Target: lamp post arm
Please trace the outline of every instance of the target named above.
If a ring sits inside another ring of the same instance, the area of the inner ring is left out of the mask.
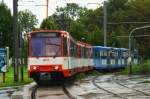
[[[146,28],[149,28],[150,26],[141,26],[143,27],[139,27],[132,29],[129,35],[129,56],[131,56],[131,37],[134,32],[134,31]]]

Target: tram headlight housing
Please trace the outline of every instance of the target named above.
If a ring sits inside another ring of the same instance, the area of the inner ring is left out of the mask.
[[[37,66],[33,66],[32,69],[33,70],[35,71],[38,70],[39,67]]]
[[[54,65],[54,70],[58,70],[59,68],[60,67],[56,65],[55,67]]]

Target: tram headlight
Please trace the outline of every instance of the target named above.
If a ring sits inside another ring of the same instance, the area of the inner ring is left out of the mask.
[[[33,71],[38,70],[38,66],[33,66],[32,69],[35,70]]]
[[[54,66],[54,70],[58,70],[59,68],[59,66]]]

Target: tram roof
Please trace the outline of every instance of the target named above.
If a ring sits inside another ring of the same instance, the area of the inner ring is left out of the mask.
[[[129,49],[125,48],[120,48],[110,47],[98,46],[94,46],[92,47],[96,49],[107,50],[114,50],[123,51],[127,51]]]
[[[109,49],[107,50],[112,49],[112,47],[108,47],[100,46],[93,46],[93,48],[98,49],[105,49],[103,50]]]
[[[66,31],[60,30],[35,30],[28,33],[31,34],[41,32],[54,32],[63,33],[68,35],[70,34]]]

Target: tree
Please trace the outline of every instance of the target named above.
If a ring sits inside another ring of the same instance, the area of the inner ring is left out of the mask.
[[[44,19],[40,26],[41,29],[58,29],[58,25],[55,23],[55,19],[51,16],[47,17],[49,18]]]
[[[23,10],[25,11],[20,11],[18,16],[19,20],[19,26],[20,32],[28,32],[35,29],[36,25],[38,24],[38,20],[37,20],[35,15],[30,11],[28,10]]]
[[[19,25],[20,39],[19,37],[20,41],[19,44],[20,42],[20,50],[22,51],[21,54],[22,52],[22,57],[26,58],[25,59],[26,64],[27,62],[27,54],[28,56],[27,51],[28,47],[27,49],[28,46],[27,45],[28,41],[27,43],[26,33],[35,29],[36,25],[38,24],[38,20],[37,20],[35,15],[30,11],[28,10],[23,10],[25,11],[20,11],[18,15],[19,23],[18,21]]]
[[[12,36],[13,38],[12,34],[13,36],[12,31],[12,18],[10,10],[6,5],[7,4],[5,4],[1,2],[0,3],[0,47],[6,47],[6,46],[10,47],[10,51],[11,49],[10,53],[12,57],[12,41],[13,39]]]
[[[44,19],[40,27],[43,29],[57,29],[69,31],[70,30],[70,26],[72,22],[73,21],[77,20],[79,17],[81,12],[79,12],[83,9],[80,7],[78,7],[80,6],[74,3],[70,3],[68,4],[64,7],[57,7],[56,12],[51,16],[50,16],[46,19]]]
[[[59,16],[59,15],[63,15],[62,14],[66,16],[66,18],[73,20],[77,20],[75,19],[79,18],[81,10],[82,10],[82,7],[79,7],[79,5],[75,3],[68,3],[66,7],[57,7],[56,11],[58,12],[54,13]]]

